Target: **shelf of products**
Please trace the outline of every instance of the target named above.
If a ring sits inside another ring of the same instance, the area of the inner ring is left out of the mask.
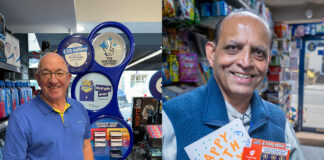
[[[21,68],[19,67],[13,66],[13,65],[2,62],[0,62],[0,70],[10,71],[14,72],[21,73]]]
[[[26,83],[20,82],[14,82],[7,80],[13,78],[15,73],[22,73],[22,70],[20,60],[20,49],[19,40],[6,31],[7,31],[5,24],[5,17],[0,13],[0,69],[1,73],[0,78],[0,157],[3,156],[1,152],[4,146],[4,142],[5,132],[8,124],[8,120],[10,115],[16,108],[20,104],[24,103],[31,99],[32,94],[32,90]],[[2,80],[6,80],[5,82]]]
[[[206,84],[210,76],[212,76],[212,70],[205,55],[205,44],[214,39],[214,30],[218,22],[231,11],[235,9],[251,9],[262,14],[264,16],[271,21],[270,11],[265,6],[262,0],[220,0],[216,1],[212,0],[198,0],[194,2],[193,0],[186,1],[174,0],[163,0],[163,7],[162,11],[163,19],[163,34],[162,38],[163,56],[163,64],[162,68],[163,74],[163,79],[162,83],[164,87],[163,94],[166,99],[169,99],[189,91],[196,87]]]
[[[294,71],[297,67],[297,61],[296,56],[293,56],[292,49],[293,44],[290,37],[289,29],[287,24],[277,24],[274,26],[274,30],[276,37],[273,42],[273,47],[271,51],[272,56],[269,64],[268,73],[263,83],[259,89],[259,91],[264,99],[275,104],[286,114],[288,118],[291,113],[292,86],[294,83],[292,76]]]

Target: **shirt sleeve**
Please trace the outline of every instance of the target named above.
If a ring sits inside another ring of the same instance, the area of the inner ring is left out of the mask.
[[[14,114],[11,114],[11,116],[9,120],[6,132],[4,149],[3,152],[3,160],[24,160],[27,156],[27,149],[28,145],[26,125]]]
[[[177,145],[176,138],[172,124],[170,120],[164,111],[163,109],[162,111],[162,128],[163,144],[162,149],[163,159],[166,160],[176,160],[177,154]]]
[[[290,125],[288,121],[289,120],[286,120],[285,133],[285,139],[286,143],[291,145],[291,150],[289,159],[292,160],[305,160],[305,158],[301,148],[299,142],[296,137],[295,133],[293,129]]]
[[[90,139],[91,137],[91,133],[90,122],[88,113],[83,105],[81,103],[82,110],[84,114],[86,122],[86,126],[84,135],[84,139]]]

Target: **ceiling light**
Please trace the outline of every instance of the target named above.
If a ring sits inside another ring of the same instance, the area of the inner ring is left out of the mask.
[[[305,16],[309,19],[311,19],[313,15],[313,13],[311,9],[307,9],[305,12]]]
[[[83,28],[85,27],[79,24],[77,24],[77,32],[81,32],[84,31],[85,28]]]

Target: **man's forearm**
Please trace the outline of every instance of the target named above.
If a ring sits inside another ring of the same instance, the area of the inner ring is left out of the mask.
[[[87,140],[84,140],[83,152],[84,156],[84,160],[94,160],[94,158],[91,144],[89,139],[85,139]]]

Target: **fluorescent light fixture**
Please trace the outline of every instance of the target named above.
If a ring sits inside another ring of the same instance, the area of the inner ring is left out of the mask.
[[[133,66],[146,60],[156,56],[162,53],[162,49],[159,50],[153,53],[138,60],[126,66],[126,70],[127,69]]]
[[[34,52],[32,51],[39,52],[41,50],[36,36],[35,33],[28,33],[28,52]]]

